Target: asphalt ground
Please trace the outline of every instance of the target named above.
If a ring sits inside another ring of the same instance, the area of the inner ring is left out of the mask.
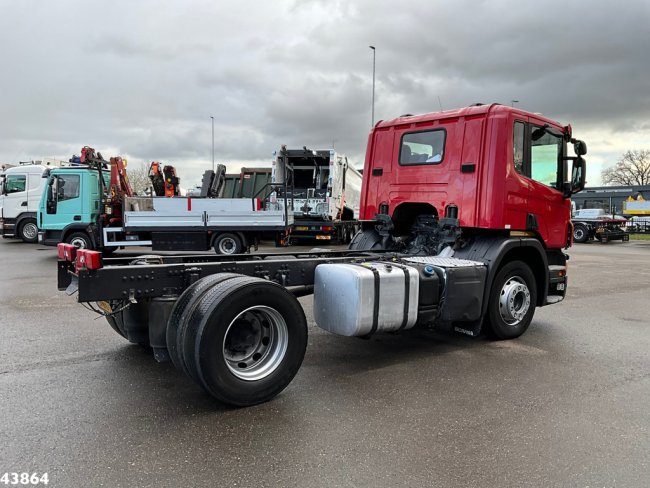
[[[348,486],[352,487],[441,486],[477,487],[536,486],[642,487],[650,484],[650,241],[579,245],[571,249],[568,297],[563,303],[538,310],[529,331],[518,340],[502,342],[422,331],[376,336],[370,341],[333,336],[316,328],[311,317],[311,298],[301,298],[310,320],[310,338],[304,365],[291,385],[273,401],[253,408],[229,409],[215,402],[169,363],[155,363],[150,352],[130,344],[113,332],[107,323],[55,288],[55,249],[3,240],[0,244],[0,475],[6,472],[48,473],[50,487]]]

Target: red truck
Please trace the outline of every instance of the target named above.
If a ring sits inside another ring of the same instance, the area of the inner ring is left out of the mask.
[[[289,384],[302,363],[307,342],[307,320],[297,297],[313,294],[314,319],[319,327],[339,335],[368,337],[381,332],[401,332],[418,326],[478,335],[483,330],[496,339],[512,339],[527,331],[536,308],[563,300],[567,283],[566,250],[572,243],[570,196],[584,188],[586,144],[573,138],[571,128],[533,113],[495,104],[415,116],[410,115],[377,123],[370,133],[365,162],[361,207],[362,228],[346,251],[313,250],[305,253],[227,256],[191,255],[102,258],[101,253],[59,244],[58,286],[106,316],[110,325],[129,341],[151,346],[157,360],[169,359],[211,395],[226,404],[245,406],[270,400]],[[575,155],[568,155],[568,146],[572,144]]]

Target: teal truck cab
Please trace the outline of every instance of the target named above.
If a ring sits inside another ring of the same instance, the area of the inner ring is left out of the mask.
[[[39,242],[48,245],[55,245],[61,242],[71,243],[83,248],[96,249],[102,248],[98,223],[102,208],[103,193],[108,186],[109,172],[86,166],[74,166],[53,169],[46,175],[47,181],[39,205],[38,212]],[[105,181],[100,186],[100,177]]]

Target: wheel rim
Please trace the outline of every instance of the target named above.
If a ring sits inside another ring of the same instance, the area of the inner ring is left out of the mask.
[[[227,237],[220,240],[218,246],[219,250],[221,254],[235,254],[237,247],[237,243],[233,238]]]
[[[85,239],[81,237],[76,237],[72,239],[71,238],[70,244],[71,244],[78,248],[83,249],[88,248],[87,243]]]
[[[223,343],[223,356],[226,364],[231,373],[241,380],[254,381],[260,380],[268,376],[276,370],[285,356],[288,344],[288,327],[282,315],[276,310],[267,306],[254,306],[243,311],[228,325]]]
[[[500,292],[499,301],[499,312],[501,317],[505,323],[511,326],[516,326],[523,320],[531,305],[530,296],[530,292],[524,280],[517,275],[508,279],[503,286]]]
[[[25,224],[24,225],[22,231],[24,237],[27,239],[31,240],[36,238],[38,234],[38,229],[35,223],[30,222]]]
[[[581,228],[579,228],[574,230],[574,238],[575,240],[579,240],[583,238],[584,232]]]

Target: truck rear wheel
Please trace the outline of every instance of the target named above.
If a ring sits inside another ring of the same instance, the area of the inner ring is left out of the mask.
[[[132,343],[147,347],[149,346],[148,325],[148,303],[140,303],[132,304],[125,308],[123,302],[115,300],[108,302],[98,302],[97,304],[100,309],[108,314],[104,316],[111,328],[118,334]],[[115,312],[112,310],[120,310]]]
[[[216,236],[213,245],[214,249],[217,254],[222,254],[226,255],[233,254],[241,254],[243,251],[243,245],[240,237],[235,234],[231,233],[223,233]]]
[[[530,267],[521,261],[512,261],[503,266],[498,272],[495,278],[490,292],[486,322],[496,339],[511,339],[521,336],[527,329],[532,321],[537,301],[536,283]]]
[[[224,403],[236,406],[250,406],[270,400],[282,391],[292,380],[302,363],[307,343],[307,324],[303,309],[295,297],[280,285],[262,279],[242,276],[213,285],[198,301],[188,320],[183,325],[186,329],[183,344],[183,357],[192,377],[212,396]]]
[[[381,241],[382,239],[379,233],[373,229],[366,230],[363,230],[358,232],[351,241],[348,249],[361,251],[370,250],[377,250],[382,249]]]
[[[18,235],[24,242],[29,243],[36,243],[38,239],[38,229],[37,225],[36,220],[31,218],[27,218],[22,221],[19,226],[18,231]]]
[[[574,227],[573,234],[573,238],[574,242],[581,243],[585,243],[588,239],[588,233],[587,229],[584,225],[580,224],[576,224]]]
[[[109,324],[114,331],[127,340],[127,336],[124,330],[124,326],[123,321],[121,316],[117,317],[112,315],[106,315],[106,319]]]
[[[219,273],[204,277],[191,285],[183,292],[174,305],[167,323],[166,334],[166,342],[168,351],[171,359],[175,367],[190,376],[190,374],[185,365],[183,359],[179,346],[183,341],[182,333],[186,329],[180,325],[185,323],[193,311],[199,298],[213,286],[226,280],[241,276],[241,275],[230,273]]]

